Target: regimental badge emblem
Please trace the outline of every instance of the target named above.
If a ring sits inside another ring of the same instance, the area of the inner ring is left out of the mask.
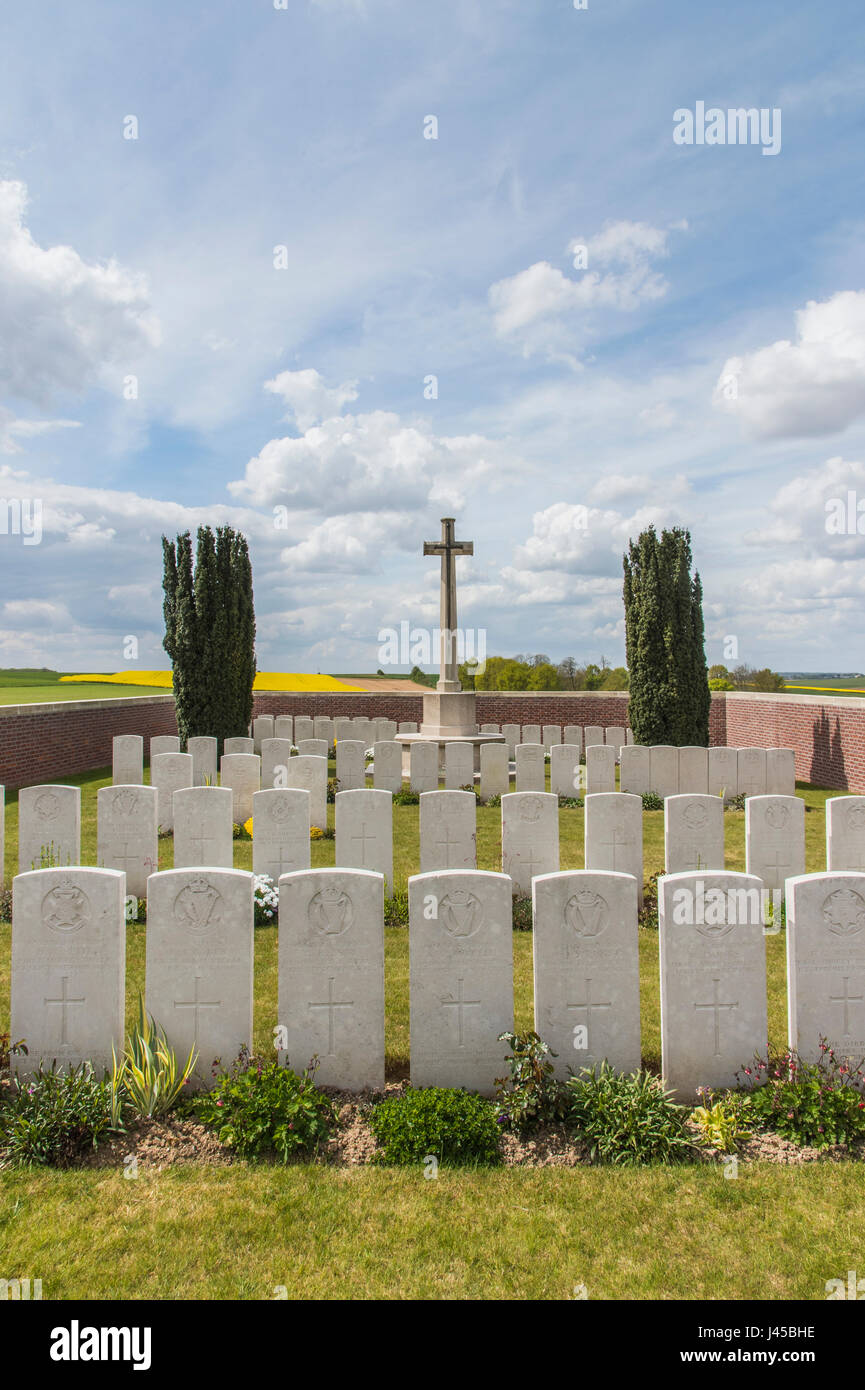
[[[857,833],[862,833],[865,829],[865,807],[858,805],[851,808],[847,816],[847,824],[849,829]]]
[[[824,900],[822,911],[824,923],[834,935],[847,938],[857,935],[865,926],[865,900],[857,893],[850,889],[843,888],[835,891]]]
[[[531,823],[535,823],[540,819],[542,807],[541,801],[536,797],[528,797],[520,803],[519,812],[521,820]]]
[[[277,823],[283,823],[288,820],[291,815],[291,806],[285,798],[280,796],[271,801],[270,818]]]
[[[786,828],[790,820],[790,807],[782,801],[770,801],[766,808],[766,820],[770,827],[779,831]]]
[[[320,934],[331,936],[341,935],[353,925],[354,918],[352,901],[346,893],[337,887],[328,887],[313,896],[306,911],[311,924]]]
[[[452,937],[463,939],[473,936],[481,927],[483,920],[483,907],[478,897],[467,891],[455,890],[447,894],[439,903],[439,919],[443,927]]]
[[[600,936],[609,923],[609,908],[606,899],[587,889],[580,891],[569,898],[564,908],[564,918],[567,925],[581,938],[588,939]]]
[[[49,821],[56,818],[60,809],[60,800],[55,793],[47,792],[37,797],[35,804],[35,810],[38,817],[43,821]]]
[[[89,898],[70,878],[65,878],[43,898],[41,912],[43,924],[59,934],[75,933],[91,921],[91,910]]]
[[[114,795],[111,799],[112,811],[123,818],[130,815],[138,808],[138,794],[130,788],[125,788]]]
[[[217,890],[202,877],[193,880],[180,892],[175,900],[173,912],[175,920],[192,932],[203,933],[222,922],[223,900]]]
[[[704,828],[708,819],[706,807],[699,802],[694,801],[688,803],[683,810],[682,817],[691,830],[698,830]]]

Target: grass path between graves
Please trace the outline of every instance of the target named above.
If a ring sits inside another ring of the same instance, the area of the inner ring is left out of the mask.
[[[421,1170],[234,1165],[226,1168],[176,1168],[130,1180],[107,1170],[0,1174],[0,1245],[3,1277],[42,1278],[43,1299],[497,1299],[572,1299],[581,1284],[589,1299],[730,1299],[743,1300],[826,1299],[826,1281],[865,1267],[865,1173],[860,1166],[825,1164],[786,1168],[741,1165],[737,1180],[726,1180],[714,1165],[675,1170],[553,1169],[441,1170],[436,1180],[425,1180]]]
[[[865,1170],[859,1165],[740,1165],[735,1181],[710,1164],[667,1170],[558,1169],[446,1170],[428,1182],[420,1169],[336,1169],[313,1165],[278,1167],[237,1163],[227,1168],[179,1167],[129,1180],[115,1170],[0,1172],[0,1277],[42,1278],[44,1298],[244,1299],[347,1298],[572,1299],[579,1284],[591,1299],[825,1299],[825,1281],[865,1267]],[[387,1059],[390,1076],[406,1075],[408,1060],[408,933],[395,927],[386,932]],[[276,928],[255,932],[255,1048],[268,1052],[276,1019]],[[656,1067],[660,1057],[657,934],[640,930],[643,1058]],[[784,938],[767,938],[770,1038],[776,1046],[785,1042]],[[401,888],[418,863],[418,808],[394,809],[395,887]],[[516,1027],[532,1024],[532,937],[514,933]],[[806,805],[807,869],[825,866],[824,802],[831,793],[800,786]],[[66,779],[82,787],[83,862],[96,862],[96,792],[110,777],[93,775]],[[500,811],[478,808],[478,867],[499,869]],[[583,811],[560,811],[561,868],[582,868]],[[145,927],[128,927],[128,1017],[132,1020],[143,983]],[[644,817],[645,876],[663,869],[663,814],[655,811]],[[0,1032],[9,1025],[10,926],[0,925]],[[725,815],[727,867],[744,870],[744,814]],[[6,804],[6,865],[14,873],[17,850],[17,799]],[[333,841],[312,845],[313,865],[333,864]],[[251,844],[235,844],[236,867],[251,868]],[[171,867],[171,840],[160,841],[160,868]]]
[[[389,1077],[406,1076],[409,1056],[408,933],[404,928],[386,929],[386,1052]],[[270,1052],[277,1019],[277,927],[256,929],[255,943],[254,1047],[260,1053]],[[640,929],[642,1049],[645,1062],[656,1069],[660,1063],[659,971],[657,932]],[[770,1044],[781,1048],[786,1042],[785,940],[781,934],[766,938]],[[419,860],[418,807],[394,807],[394,877],[397,890],[405,887],[408,876],[417,871]],[[517,1029],[532,1028],[533,1000],[532,933],[516,932],[514,936],[515,1018]],[[799,786],[806,805],[806,866],[809,873],[825,868],[825,800],[836,793]],[[96,864],[96,794],[99,787],[111,784],[107,769],[102,775],[90,774],[66,779],[82,788],[82,862]],[[144,991],[145,925],[131,924],[127,936],[127,1023],[137,1016],[139,991]],[[559,813],[561,869],[583,868],[583,810],[562,808]],[[478,868],[500,870],[500,809],[478,806]],[[663,811],[643,814],[645,877],[663,870]],[[745,871],[744,812],[725,813],[726,868]],[[0,1033],[9,1027],[11,927],[0,922]],[[10,792],[6,808],[6,856],[7,884],[17,868],[17,796]],[[320,841],[311,846],[313,868],[334,864],[334,841]],[[249,841],[235,843],[235,867],[251,870],[253,849]],[[173,867],[171,838],[160,841],[159,869]],[[332,826],[334,806],[328,806],[328,821]]]

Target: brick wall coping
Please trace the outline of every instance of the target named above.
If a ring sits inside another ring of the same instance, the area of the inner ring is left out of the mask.
[[[58,713],[72,709],[85,712],[103,709],[115,709],[119,707],[153,703],[174,703],[173,692],[163,695],[114,697],[86,700],[67,700],[49,703],[35,702],[17,705],[0,705],[0,718],[6,717]]]

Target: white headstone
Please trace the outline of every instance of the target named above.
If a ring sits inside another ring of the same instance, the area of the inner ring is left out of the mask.
[[[239,736],[224,739],[223,752],[224,755],[252,755],[256,753],[255,742],[252,737]]]
[[[200,866],[229,869],[233,867],[233,797],[230,787],[196,786],[175,791],[173,802],[174,820],[174,869],[182,869]]]
[[[19,792],[19,873],[25,873],[35,868],[74,865],[80,862],[80,788],[50,784],[23,788]]]
[[[163,1028],[181,1066],[194,1046],[199,1056],[194,1074],[203,1086],[212,1085],[214,1064],[218,1058],[222,1070],[228,1070],[243,1048],[252,1048],[254,876],[242,870],[207,868],[169,870],[153,875],[149,881],[146,944],[146,1009]]]
[[[678,794],[679,788],[679,747],[668,745],[651,745],[650,750],[650,773],[651,791],[662,798]]]
[[[542,744],[541,729],[540,725],[529,725],[522,726],[520,743],[525,744]]]
[[[476,799],[473,792],[444,790],[422,793],[420,797],[420,873],[427,873],[442,869],[475,869],[477,865],[476,838]]]
[[[699,746],[683,746],[678,749],[678,789],[680,793],[708,794],[708,748]]]
[[[732,801],[738,794],[738,752],[736,748],[727,746],[718,746],[708,748],[708,794],[722,796],[725,803]]]
[[[553,747],[562,744],[562,733],[561,726],[557,725],[542,725],[542,742],[546,751],[551,751]]]
[[[342,739],[353,740],[357,737],[354,730],[354,722],[351,718],[345,717],[337,717],[334,721],[334,737],[337,743]]]
[[[788,965],[789,1045],[808,1063],[821,1060],[821,1037],[835,1051],[838,1061],[859,1067],[865,1054],[865,874],[849,872],[796,876],[787,882],[787,907],[786,920]]]
[[[193,736],[188,739],[187,750],[193,761],[193,786],[215,786],[217,782],[217,738],[210,736]]]
[[[169,831],[173,830],[173,795],[176,790],[193,786],[193,761],[191,755],[178,753],[161,753],[151,759],[151,785],[157,788],[159,793],[158,806],[158,819],[160,828]]]
[[[411,1085],[420,1086],[460,1087],[492,1096],[497,1078],[503,1074],[501,1033],[513,1031],[513,966],[511,885],[507,875],[453,870],[413,876],[409,880],[410,1027]]]
[[[558,800],[552,793],[538,792],[515,792],[502,797],[502,871],[512,878],[514,895],[530,896],[532,879],[538,875],[559,871]]]
[[[280,715],[275,717],[274,730],[274,737],[287,740],[293,743],[294,739],[293,718],[291,715]]]
[[[481,795],[484,801],[495,795],[501,796],[509,792],[509,766],[507,749],[504,743],[481,744],[480,753],[480,783]]]
[[[385,1088],[383,878],[377,873],[345,868],[328,868],[284,875],[280,880],[279,967],[279,1019],[285,1030],[286,1047],[279,1060],[300,1073],[317,1056],[316,1084],[354,1091]]]
[[[545,773],[546,767],[543,745],[538,742],[524,743],[517,746],[515,752],[515,786],[517,792],[545,792]]]
[[[178,735],[155,736],[150,739],[149,752],[150,761],[152,762],[154,757],[161,754],[180,752],[180,740]]]
[[[338,739],[336,747],[336,777],[339,784],[339,791],[352,790],[364,788],[366,783],[365,743],[361,740],[350,738]]]
[[[450,742],[445,745],[445,766],[444,773],[445,789],[454,790],[473,785],[474,773],[474,751],[472,745],[459,742]]]
[[[252,796],[261,787],[260,770],[261,760],[258,754],[225,754],[221,760],[220,779],[222,787],[230,788],[233,794],[233,821],[243,826],[252,814]]]
[[[294,719],[294,740],[296,745],[299,746],[301,740],[311,739],[315,737],[314,730],[314,719],[305,715],[296,715]]]
[[[610,726],[605,729],[605,744],[615,747],[617,760],[619,759],[621,749],[626,743],[624,726]]]
[[[620,787],[622,791],[636,794],[642,796],[652,790],[650,783],[651,772],[650,767],[650,747],[633,744],[624,746],[620,755]]]
[[[592,744],[586,746],[586,762],[585,767],[587,793],[610,793],[615,791],[615,748],[599,744]]]
[[[418,733],[418,726],[416,722],[412,721],[405,721],[399,723],[398,733]]]
[[[398,730],[397,721],[386,719],[376,720],[376,736],[378,741],[393,741],[396,737]]]
[[[316,826],[322,829],[327,827],[327,776],[328,764],[326,758],[311,756],[295,756],[289,760],[286,786],[290,788],[300,788],[310,792],[310,826]]]
[[[386,897],[393,897],[393,806],[391,792],[373,789],[338,792],[335,799],[335,860],[339,868],[366,869],[384,875]]]
[[[720,871],[725,868],[724,839],[724,815],[723,802],[719,797],[706,794],[679,794],[664,800],[665,853],[665,872],[669,874],[707,870]]]
[[[484,723],[480,725],[480,733],[484,734],[498,734],[500,730],[498,725],[491,723]]]
[[[591,746],[602,745],[605,743],[604,730],[602,726],[585,726],[584,731],[584,745],[587,750]]]
[[[766,749],[756,747],[738,749],[737,773],[738,777],[738,792],[747,796],[766,795]]]
[[[302,756],[315,756],[327,759],[329,750],[326,740],[310,738],[312,739],[300,739],[297,744],[298,754]]]
[[[829,872],[850,871],[861,873],[865,871],[865,796],[848,796],[829,797],[825,803],[826,819],[827,867]]]
[[[334,740],[334,721],[330,716],[314,716],[314,738],[318,740],[323,740],[326,746],[328,752],[332,748]]]
[[[127,785],[143,783],[143,737],[135,734],[116,735],[112,741],[112,779],[115,784]]]
[[[374,746],[374,787],[393,793],[400,791],[402,787],[402,746],[394,740],[377,740]]]
[[[680,1100],[693,1101],[700,1086],[720,1090],[737,1086],[737,1073],[767,1052],[766,952],[762,926],[761,881],[753,875],[735,873],[711,872],[665,876],[659,880],[659,924],[661,975],[662,1072],[666,1082]]]
[[[275,718],[271,715],[258,715],[253,721],[254,752],[261,754],[262,740],[275,737]]]
[[[583,748],[583,731],[582,726],[570,724],[564,726],[563,742],[566,744],[577,746],[582,754]]]
[[[272,788],[253,793],[253,872],[257,875],[267,875],[277,884],[282,874],[308,869],[311,861],[310,834],[309,792],[300,789]]]
[[[629,874],[586,871],[572,871],[537,877],[533,885],[534,1029],[558,1056],[553,1062],[556,1077],[567,1081],[570,1067],[577,1074],[581,1068],[595,1067],[605,1059],[617,1070],[630,1073],[641,1068],[640,1002],[636,880]]]
[[[614,792],[586,795],[585,802],[584,838],[585,851],[584,858],[586,870],[631,874],[638,883],[638,899],[642,903],[643,883],[642,800],[638,795]]]
[[[14,878],[11,974],[11,1030],[14,1041],[24,1040],[29,1052],[11,1057],[12,1072],[20,1077],[45,1069],[70,1070],[90,1061],[98,1077],[112,1066],[112,1049],[123,1049],[126,938],[124,873],[116,870],[76,866],[25,873]]]
[[[585,790],[585,770],[580,761],[580,748],[575,744],[565,743],[551,747],[550,778],[550,790],[554,795],[572,798],[582,797]]]
[[[271,789],[285,786],[292,745],[287,738],[274,737],[262,740],[261,751],[261,785],[263,789]]]
[[[146,896],[148,876],[158,869],[158,849],[157,816],[158,793],[155,788],[138,784],[118,785],[100,788],[97,793],[97,860],[100,867],[124,872],[126,876],[126,894],[141,898]]]
[[[509,756],[512,760],[514,756],[515,748],[520,742],[520,728],[519,724],[511,723],[504,723],[501,727],[501,731],[504,737]]]
[[[410,745],[410,790],[420,793],[437,790],[439,781],[439,755],[438,744],[418,742]]]
[[[801,797],[765,796],[748,796],[745,803],[745,828],[746,872],[761,877],[767,889],[784,889],[785,879],[803,874],[805,870],[805,805]]]
[[[795,795],[795,751],[790,748],[771,748],[766,751],[766,794],[785,795]]]

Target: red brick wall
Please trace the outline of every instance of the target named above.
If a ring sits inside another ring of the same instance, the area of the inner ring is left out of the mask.
[[[865,792],[865,700],[810,696],[715,693],[710,714],[711,745],[792,747],[796,753],[796,778],[827,788]],[[113,700],[0,708],[0,780],[10,789],[111,765],[111,738],[118,733],[139,733],[145,736],[177,732],[171,695],[150,698],[130,697]],[[477,692],[477,723],[627,725],[627,692],[516,693]],[[422,696],[409,694],[265,693],[255,695],[255,713],[380,717],[421,723]]]
[[[70,701],[47,705],[0,707],[0,782],[9,789],[47,781],[61,781],[66,776],[112,765],[112,737],[123,732],[144,735],[146,758],[150,736],[177,733],[173,695],[156,697],[132,697],[93,701]]]

